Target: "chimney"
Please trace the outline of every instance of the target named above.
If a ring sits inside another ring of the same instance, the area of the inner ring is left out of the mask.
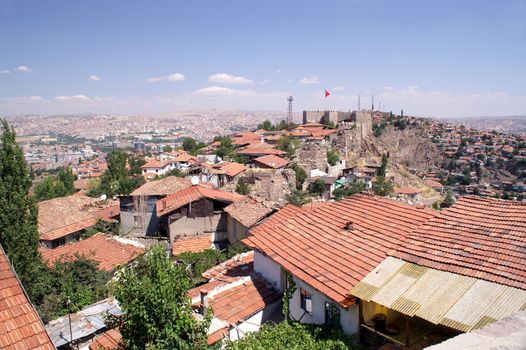
[[[345,226],[346,229],[350,231],[354,230],[353,229],[353,222],[351,221],[349,221]]]
[[[207,291],[204,289],[200,289],[200,300],[202,307],[202,315],[205,316],[208,310],[208,296],[207,298],[208,291]]]

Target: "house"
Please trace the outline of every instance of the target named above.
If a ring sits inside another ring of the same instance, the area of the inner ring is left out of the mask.
[[[239,254],[224,262],[206,271],[201,275],[209,282],[189,290],[188,294],[191,299],[193,308],[198,312],[200,317],[204,316],[209,308],[213,308],[213,318],[208,333],[208,345],[212,345],[224,339],[236,340],[241,338],[250,332],[258,331],[262,324],[268,320],[281,321],[281,301],[282,293],[269,281],[258,275],[254,271],[254,251]]]
[[[165,232],[171,243],[182,238],[192,236],[206,236],[211,237],[212,242],[226,241],[226,215],[223,209],[230,204],[243,198],[243,196],[236,193],[228,192],[203,185],[193,185],[171,194],[161,199],[156,202],[156,215],[159,219],[159,232]]]
[[[121,332],[117,329],[111,329],[104,332],[95,338],[93,340],[89,345],[89,350],[101,350],[99,349],[110,350],[119,349],[120,342],[122,338]]]
[[[421,200],[421,196],[422,190],[420,189],[409,186],[404,186],[406,187],[397,188],[395,189],[395,193],[397,197],[397,198],[405,200],[412,201],[413,203],[422,201]]]
[[[190,180],[174,176],[170,176],[159,180],[148,182],[138,188],[128,195],[118,197],[120,201],[121,221],[121,230],[125,233],[130,233],[136,236],[150,236],[160,232],[159,224],[159,220],[155,210],[155,205],[158,200],[178,191],[192,186]]]
[[[156,177],[165,175],[171,171],[176,166],[173,166],[170,160],[165,161],[161,161],[156,159],[153,159],[141,166],[143,176],[148,179],[152,179]]]
[[[227,214],[227,235],[229,243],[233,244],[239,241],[240,239],[248,237],[248,233],[249,229],[262,220],[276,211],[276,206],[272,203],[264,199],[253,196],[246,196],[243,200],[237,201],[227,206],[224,210]]]
[[[107,315],[119,316],[123,313],[117,300],[112,298],[108,298],[88,306],[77,312],[63,316],[48,323],[44,326],[56,348],[62,348],[69,349],[68,343],[72,341],[76,343],[80,349],[88,349],[95,336],[107,330],[106,319]]]
[[[95,225],[99,219],[107,221],[115,220],[119,218],[120,212],[118,202],[113,200],[101,200],[97,198],[92,198],[82,195],[72,195],[44,201],[38,203],[38,228],[40,235],[40,241],[46,247],[52,249],[70,242],[75,241],[81,238],[85,230]]]
[[[235,181],[236,177],[244,172],[248,168],[243,164],[235,162],[223,162],[215,164],[211,164],[207,162],[203,162],[203,163],[195,165],[196,169],[190,169],[189,173],[194,176],[198,176],[201,182],[205,182],[213,184],[216,187],[222,187],[228,183]]]
[[[422,347],[429,346],[461,333],[474,331],[526,308],[526,252],[523,247],[526,240],[526,204],[522,203],[474,196],[463,196],[451,207],[440,212],[412,231],[403,243],[396,246],[382,262],[349,291],[360,300],[362,318],[361,327],[400,345]],[[377,325],[375,319],[381,321]]]
[[[356,298],[350,295],[349,291],[365,276],[384,260],[390,250],[401,242],[415,228],[437,214],[433,211],[419,208],[376,196],[357,194],[344,200],[324,205],[309,211],[288,205],[254,228],[250,230],[250,236],[241,241],[254,250],[254,269],[267,279],[274,282],[281,291],[286,288],[286,274],[291,273],[296,289],[290,302],[290,317],[305,323],[328,324],[339,323],[346,334],[357,334],[359,329],[359,307]]]
[[[47,350],[54,350],[55,348],[39,316],[33,306],[10,262],[3,248],[0,245],[0,349],[13,350],[24,349]]]
[[[284,156],[287,153],[278,149],[273,145],[265,144],[261,143],[259,144],[251,144],[246,147],[242,148],[236,152],[238,155],[245,156],[252,160],[256,158],[268,155]]]
[[[98,268],[107,271],[111,271],[118,267],[129,263],[140,255],[144,253],[144,245],[131,240],[115,236],[107,235],[102,233],[98,233],[90,237],[79,241],[66,244],[55,249],[43,248],[40,249],[43,261],[50,266],[54,265],[57,260],[63,262],[76,259],[79,256],[83,256],[98,263]]]
[[[254,167],[275,169],[284,168],[288,163],[289,165],[290,161],[272,154],[260,157],[254,159]]]

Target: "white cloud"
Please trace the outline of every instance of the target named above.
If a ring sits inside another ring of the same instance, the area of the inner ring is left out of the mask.
[[[88,78],[89,80],[94,81],[99,81],[102,79],[99,76],[95,75],[90,75]]]
[[[318,84],[320,83],[319,78],[318,76],[313,76],[309,77],[305,77],[300,80],[301,85],[302,84],[311,85]]]
[[[186,78],[183,74],[179,73],[173,73],[171,74],[166,76],[158,77],[153,77],[148,79],[148,82],[170,81],[173,82],[184,81]]]
[[[64,96],[56,96],[55,99],[56,101],[67,102],[87,102],[92,101],[92,99],[85,95],[81,94],[76,94],[78,95]]]
[[[19,66],[13,69],[16,71],[25,72],[30,72],[33,70],[29,67],[24,65],[20,65],[22,66]]]
[[[234,89],[216,86],[213,86],[205,88],[199,89],[193,92],[195,94],[209,96],[238,96],[242,97],[249,96],[253,96],[257,93],[251,90],[244,90]]]
[[[244,77],[240,76],[236,76],[224,73],[217,73],[219,74],[214,74],[209,76],[208,80],[210,83],[237,84],[251,84],[254,82],[253,81]]]
[[[262,85],[270,83],[272,81],[269,79],[264,79],[261,83]]]
[[[0,74],[9,74],[10,72],[10,70],[0,70]]]
[[[30,96],[29,99],[33,101],[42,101],[43,99],[43,97],[39,96]]]
[[[332,89],[332,90],[337,91],[341,91],[345,90],[346,87],[343,85],[337,85],[339,86],[334,86]]]

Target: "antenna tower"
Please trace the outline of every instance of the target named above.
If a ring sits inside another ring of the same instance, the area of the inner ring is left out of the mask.
[[[292,108],[293,97],[291,96],[289,96],[287,100],[288,102],[288,108],[287,119],[286,121],[289,125],[293,123],[293,106]]]

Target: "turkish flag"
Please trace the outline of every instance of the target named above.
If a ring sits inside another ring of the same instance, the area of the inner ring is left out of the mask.
[[[326,90],[325,91],[325,97],[328,97],[330,94],[330,92]]]

